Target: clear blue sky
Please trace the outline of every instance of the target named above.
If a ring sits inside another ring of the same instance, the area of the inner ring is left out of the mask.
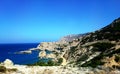
[[[76,34],[89,32],[97,30],[107,25],[117,18],[120,17],[120,0],[0,0],[0,43],[23,43],[21,42],[27,43],[31,43],[43,41],[55,41],[59,39],[60,37],[71,34]]]

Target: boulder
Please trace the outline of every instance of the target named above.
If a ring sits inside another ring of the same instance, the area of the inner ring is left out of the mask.
[[[46,50],[53,51],[57,46],[58,48],[57,43],[58,42],[41,42],[38,46],[37,48],[41,50]]]
[[[8,67],[9,66],[13,66],[13,62],[9,59],[7,59],[3,62],[4,66]]]
[[[52,53],[48,54],[47,53],[46,58],[56,58],[56,55]]]
[[[43,73],[44,74],[54,74],[54,71],[49,69],[45,69]]]
[[[46,51],[43,50],[42,52],[41,50],[38,57],[43,58],[46,56]]]

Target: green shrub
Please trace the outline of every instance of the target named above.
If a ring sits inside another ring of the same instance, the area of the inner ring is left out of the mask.
[[[0,72],[1,72],[5,73],[6,71],[6,67],[2,66],[0,66]]]
[[[58,52],[54,52],[54,53],[57,57],[59,54]]]
[[[38,62],[31,64],[27,64],[25,65],[32,66],[47,66],[47,63],[43,61],[38,61]]]
[[[65,47],[67,47],[67,45],[65,44],[62,45]]]
[[[120,56],[119,55],[115,55],[115,61],[118,62],[120,61]]]
[[[83,60],[84,61],[89,58],[89,56],[85,54],[86,55],[82,55],[81,58],[79,58],[76,62],[76,64],[80,64]]]
[[[40,61],[40,62],[35,63],[40,66],[47,66],[47,63],[45,62]]]
[[[63,58],[59,58],[58,61],[59,65],[60,64],[63,62]]]
[[[105,56],[113,57],[111,56],[114,54],[120,54],[120,48],[115,50],[114,50],[109,53],[105,54]]]
[[[100,60],[102,59],[104,55],[102,54],[100,54],[100,55],[94,58],[80,66],[85,67],[97,67],[99,65],[103,65],[105,63]]]
[[[62,65],[60,64],[64,61],[62,60],[64,59],[60,58],[59,57],[58,62],[55,62],[51,60],[47,61],[49,62],[39,61],[33,64],[26,64],[29,66],[57,66]]]
[[[56,64],[51,60],[49,60],[47,64],[49,66],[54,66]]]
[[[115,45],[116,44],[114,44],[107,42],[103,42],[101,43],[99,42],[91,45],[95,47],[93,48],[97,48],[92,50],[96,51],[100,51],[104,52],[105,50],[109,49]]]
[[[57,62],[55,64],[56,66],[60,66],[63,61],[62,57],[61,59],[60,57]]]
[[[72,53],[73,54],[76,50],[77,46],[72,46],[74,47],[70,47],[70,53]]]
[[[76,62],[72,61],[67,64],[72,64]]]
[[[114,55],[115,54],[119,54],[120,53],[120,49],[116,49],[118,50],[113,50],[113,51],[109,53],[105,53],[103,52],[99,55],[91,60],[82,65],[82,67],[89,67],[87,66],[93,67],[97,67],[99,65],[103,65],[105,63],[100,60],[104,58],[102,57],[110,57]],[[115,56],[115,61],[118,62],[120,61],[120,56],[118,55]]]
[[[11,68],[13,69],[8,69],[6,70],[11,71],[14,72],[18,70],[15,68]]]

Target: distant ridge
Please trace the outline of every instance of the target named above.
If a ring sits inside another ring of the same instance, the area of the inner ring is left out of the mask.
[[[70,42],[74,40],[75,39],[77,39],[86,35],[90,33],[85,33],[83,34],[73,34],[62,37],[59,41],[60,42]]]

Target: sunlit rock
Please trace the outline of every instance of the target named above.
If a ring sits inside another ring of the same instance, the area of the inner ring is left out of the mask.
[[[46,50],[45,52],[44,50],[40,52],[38,57],[43,58],[46,56]]]
[[[8,67],[6,66],[13,66],[13,62],[9,59],[7,59],[3,62],[4,66]]]

